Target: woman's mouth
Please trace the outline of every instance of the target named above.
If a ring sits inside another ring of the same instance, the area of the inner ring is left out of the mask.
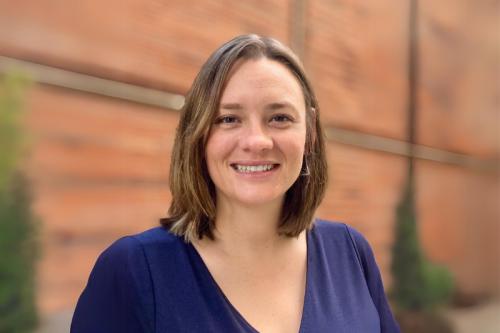
[[[251,164],[253,165],[239,164],[235,163],[230,166],[235,170],[240,173],[257,173],[266,172],[274,169],[280,165],[278,164],[271,164],[273,163],[267,164]]]

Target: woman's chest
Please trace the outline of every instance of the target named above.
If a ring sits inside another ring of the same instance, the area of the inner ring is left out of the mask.
[[[157,332],[169,331],[182,332],[299,332],[303,333],[316,332],[379,332],[380,327],[378,314],[362,277],[357,278],[346,271],[330,277],[313,265],[307,276],[308,281],[300,288],[299,283],[283,278],[278,279],[283,283],[259,283],[246,279],[241,274],[227,273],[227,277],[219,278],[220,287],[204,266],[195,267],[193,272],[172,271],[168,274],[157,275],[155,295],[156,321]],[[245,282],[234,283],[235,279],[240,279]]]
[[[176,256],[164,257],[160,260],[152,259],[150,267],[153,285],[156,331],[193,332],[296,332],[307,333],[312,332],[380,332],[380,325],[377,310],[374,305],[363,274],[356,262],[348,259],[343,262],[338,255],[326,256],[320,251],[309,251],[303,261],[297,260],[294,266],[278,266],[276,270],[242,269],[235,264],[220,267],[207,265],[196,250],[192,247],[186,247],[186,251]]]
[[[299,261],[294,265],[282,265],[277,267],[265,268],[254,267],[251,273],[244,269],[226,267],[220,270],[214,269],[211,273],[222,293],[232,308],[251,326],[260,332],[276,333],[283,332],[299,332],[302,316],[306,284],[306,266],[304,257],[303,263]]]

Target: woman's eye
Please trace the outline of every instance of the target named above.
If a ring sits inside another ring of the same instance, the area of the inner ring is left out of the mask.
[[[285,122],[291,122],[294,120],[289,116],[284,114],[280,114],[278,115],[274,115],[271,119],[272,122],[284,123]]]
[[[231,124],[237,122],[237,118],[234,116],[226,115],[228,116],[221,116],[216,119],[216,124]]]

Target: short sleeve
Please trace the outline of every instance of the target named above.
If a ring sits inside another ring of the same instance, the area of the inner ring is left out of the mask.
[[[71,333],[133,333],[139,333],[154,332],[154,295],[148,266],[142,245],[133,237],[126,237],[117,241],[100,255],[91,273],[87,284],[77,303],[71,326]]]
[[[400,331],[399,327],[394,318],[387,300],[382,281],[379,269],[377,265],[371,248],[368,242],[361,233],[351,227],[346,226],[349,234],[354,244],[369,290],[373,302],[379,314],[381,330],[381,333],[399,333]]]

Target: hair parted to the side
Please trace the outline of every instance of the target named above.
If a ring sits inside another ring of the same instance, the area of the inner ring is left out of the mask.
[[[167,216],[159,222],[173,233],[184,237],[187,242],[206,236],[212,239],[216,216],[216,191],[208,172],[205,160],[205,147],[211,127],[217,115],[220,100],[228,74],[235,62],[240,59],[258,59],[263,57],[284,64],[300,83],[304,96],[306,108],[306,138],[303,168],[308,170],[307,175],[301,175],[286,193],[278,232],[294,238],[304,230],[312,226],[314,214],[324,195],[327,179],[327,167],[324,136],[319,117],[319,107],[313,90],[306,76],[300,61],[292,51],[275,39],[250,34],[236,37],[224,44],[213,53],[202,67],[194,81],[182,108],[172,154],[169,181],[172,200]]]

